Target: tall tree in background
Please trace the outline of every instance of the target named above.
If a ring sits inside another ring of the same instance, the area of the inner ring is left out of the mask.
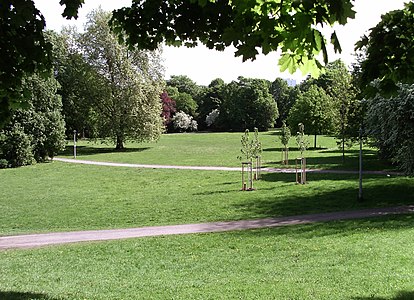
[[[352,77],[345,64],[340,60],[336,60],[336,61],[329,63],[326,67],[323,74],[319,78],[314,80],[315,84],[324,89],[326,93],[330,96],[332,100],[339,119],[336,130],[341,145],[343,160],[345,156],[345,143],[347,139],[347,133],[350,134],[349,130],[350,126],[348,118],[350,110],[354,108],[356,99],[356,92],[352,82]],[[356,131],[354,135],[359,134]]]
[[[217,122],[217,126],[229,130],[242,131],[246,129],[252,129],[256,127],[261,131],[266,131],[275,124],[274,123],[278,116],[278,111],[277,106],[269,91],[269,85],[268,81],[259,79],[252,79],[239,77],[238,82],[234,81],[225,86],[223,93],[223,103],[219,106],[220,113]]]
[[[301,122],[305,127],[308,132],[314,135],[314,148],[317,148],[317,135],[333,133],[335,129],[335,124],[337,121],[337,112],[332,98],[321,88],[313,84],[308,90],[299,94],[296,102],[289,113],[288,123],[290,127],[294,127]]]
[[[210,0],[184,1],[145,0],[133,2],[132,6],[117,10],[112,17],[112,28],[131,46],[137,45],[143,49],[155,50],[164,41],[170,45],[181,45],[194,46],[199,40],[208,47],[221,50],[231,45],[237,48],[236,55],[245,59],[254,59],[258,53],[257,48],[261,48],[264,54],[281,49],[283,58],[279,61],[282,70],[295,71],[299,66],[303,72],[315,71],[320,64],[315,58],[322,51],[324,55],[324,62],[327,62],[326,40],[318,29],[318,25],[344,24],[355,15],[352,0],[296,1],[292,0],[250,1],[214,1]],[[44,18],[34,5],[33,0],[5,0],[0,5],[0,29],[2,36],[0,47],[0,57],[4,60],[0,64],[0,129],[13,107],[22,107],[22,99],[29,97],[26,92],[22,94],[22,78],[26,75],[34,74],[35,68],[39,71],[49,69],[51,46],[44,41],[43,31],[45,24]],[[69,18],[75,17],[84,0],[61,0],[60,4],[65,6],[63,16]],[[330,37],[336,51],[341,51],[335,31]]]
[[[270,92],[277,104],[278,109],[279,113],[279,117],[277,120],[276,126],[282,126],[283,121],[287,119],[289,112],[294,103],[296,99],[295,97],[291,97],[292,88],[288,86],[287,81],[281,78],[278,78],[270,84]]]
[[[106,137],[112,139],[116,145],[116,149],[123,149],[126,140],[143,141],[157,140],[163,129],[161,114],[161,109],[160,95],[163,89],[162,70],[160,63],[160,54],[156,51],[144,51],[132,50],[126,46],[119,44],[118,39],[110,30],[108,24],[111,15],[99,9],[89,14],[85,32],[80,39],[80,44],[85,60],[100,75],[94,79],[100,87],[100,94],[93,101],[96,117],[95,122],[100,137]]]
[[[76,130],[82,138],[87,137],[94,137],[93,119],[94,115],[94,104],[92,100],[100,97],[99,75],[85,60],[78,48],[78,43],[79,35],[74,28],[64,28],[60,34],[50,31],[45,33],[47,39],[53,46],[53,60],[54,74],[60,85],[59,93],[62,97],[63,113],[66,125],[66,136],[69,137],[73,135],[73,131]]]

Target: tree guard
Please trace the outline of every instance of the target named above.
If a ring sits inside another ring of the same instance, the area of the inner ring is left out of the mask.
[[[300,158],[296,158],[295,170],[296,172],[296,183],[299,184],[306,184],[306,158],[304,157]],[[299,165],[299,169],[298,167]]]
[[[261,177],[261,156],[256,156],[255,165],[254,181],[255,180],[259,180]]]
[[[252,191],[254,190],[253,185],[253,171],[252,162],[242,162],[242,189],[240,190],[245,191]]]

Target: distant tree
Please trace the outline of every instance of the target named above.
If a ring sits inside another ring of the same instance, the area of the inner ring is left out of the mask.
[[[162,113],[161,115],[164,121],[164,124],[167,128],[170,124],[173,116],[176,111],[176,105],[175,101],[171,99],[166,91],[164,91],[160,96],[162,104]]]
[[[267,81],[258,79],[251,79],[240,77],[238,82],[234,81],[227,85],[223,91],[223,101],[219,108],[220,114],[217,121],[217,125],[222,129],[227,130],[243,131],[245,129],[257,127],[260,130],[264,131],[273,126],[278,114],[277,106],[269,92],[269,85]]]
[[[347,123],[353,119],[348,120],[348,116],[353,113],[349,110],[355,108],[356,94],[356,90],[353,84],[351,73],[347,69],[346,65],[340,60],[337,60],[328,64],[325,69],[323,74],[319,78],[314,80],[315,84],[324,89],[326,93],[331,97],[336,111],[339,118],[335,129],[340,146],[342,150],[343,160],[345,157],[345,143],[351,139],[348,139],[349,128],[350,124]]]
[[[96,10],[89,14],[85,32],[81,35],[80,42],[81,52],[89,65],[100,75],[94,79],[96,84],[100,86],[100,94],[93,99],[94,111],[96,115],[94,122],[100,137],[109,138],[116,144],[116,149],[123,149],[126,140],[143,141],[149,141],[158,139],[163,130],[161,115],[162,108],[159,96],[163,89],[162,68],[160,64],[160,55],[156,52],[141,51],[132,49],[120,44],[117,37],[109,30],[108,21],[111,15],[100,10]]]
[[[180,93],[174,95],[172,98],[175,102],[176,104],[176,108],[178,111],[182,111],[194,117],[196,116],[196,113],[198,105],[197,104],[194,100],[191,95],[185,92],[178,92]]]
[[[317,135],[333,133],[334,132],[336,123],[338,118],[332,98],[326,94],[324,90],[316,85],[312,85],[308,91],[300,93],[296,102],[290,111],[288,122],[289,125],[303,123],[308,132],[314,135],[314,148],[317,148]]]
[[[186,93],[190,95],[194,100],[197,99],[201,91],[201,87],[197,85],[194,81],[187,76],[185,75],[172,75],[170,79],[168,80],[167,81],[167,86],[174,87],[176,87],[180,93]]]
[[[101,82],[100,75],[86,61],[82,55],[78,51],[78,44],[79,34],[72,28],[65,28],[60,34],[50,31],[45,33],[47,40],[51,42],[53,46],[53,61],[52,59],[55,77],[58,81],[60,85],[58,92],[62,96],[63,114],[66,125],[66,137],[73,136],[74,129],[83,137],[94,137],[95,133],[93,119],[95,114],[94,109],[95,105],[93,99],[99,98],[102,91],[99,82]]]
[[[219,109],[220,106],[223,100],[223,91],[225,87],[225,84],[223,80],[219,78],[212,80],[209,85],[201,94],[199,98],[198,117],[199,120],[202,121],[206,120],[207,116],[213,111]],[[204,122],[199,122],[200,126]]]
[[[279,117],[276,122],[276,126],[282,126],[282,122],[287,119],[290,110],[294,103],[296,99],[295,97],[291,97],[291,92],[292,88],[288,86],[287,81],[281,78],[276,78],[276,80],[271,83],[270,88],[270,93],[273,97],[277,104],[278,109],[279,113]]]

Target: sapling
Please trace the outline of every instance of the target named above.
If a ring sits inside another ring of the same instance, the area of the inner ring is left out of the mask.
[[[287,165],[289,160],[288,159],[288,144],[291,137],[291,132],[289,127],[287,126],[286,125],[285,121],[283,121],[281,129],[280,142],[284,145],[284,149],[282,152],[282,164],[286,164]]]

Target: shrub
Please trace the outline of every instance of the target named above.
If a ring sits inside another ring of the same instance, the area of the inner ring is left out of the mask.
[[[181,132],[186,131],[196,131],[198,126],[197,122],[193,119],[193,117],[187,114],[182,111],[178,111],[172,119],[173,125],[175,129]]]

